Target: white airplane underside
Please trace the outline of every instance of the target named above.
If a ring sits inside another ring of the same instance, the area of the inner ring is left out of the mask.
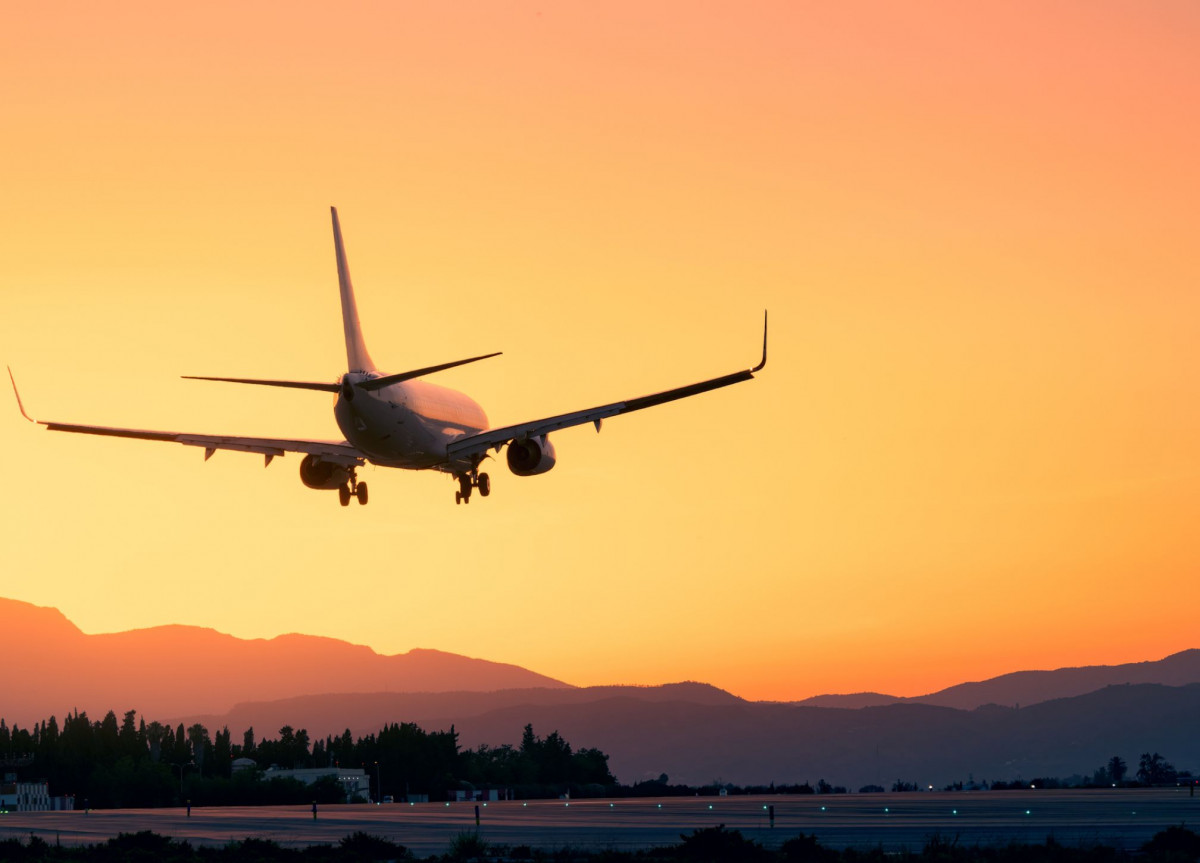
[[[377,372],[363,341],[336,208],[331,208],[348,370],[336,383],[186,376],[191,379],[324,391],[335,395],[334,417],[345,440],[331,441],[254,438],[120,428],[34,420],[26,413],[10,369],[10,376],[21,414],[50,430],[180,443],[204,448],[206,460],[218,449],[263,454],[266,464],[289,452],[301,454],[300,478],[308,488],[338,490],[340,503],[346,507],[353,496],[363,505],[368,500],[366,483],[357,481],[356,469],[368,462],[382,467],[444,471],[457,479],[456,503],[468,503],[474,488],[483,496],[490,495],[490,478],[478,468],[488,453],[507,447],[506,461],[515,476],[539,475],[555,467],[556,455],[548,435],[561,429],[592,423],[598,432],[604,419],[752,379],[766,364],[766,321],[764,325],[762,361],[753,368],[654,394],[500,428],[490,429],[483,409],[467,395],[420,379],[430,374],[499,355],[494,353],[390,375]]]

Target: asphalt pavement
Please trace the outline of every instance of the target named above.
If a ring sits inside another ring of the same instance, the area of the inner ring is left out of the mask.
[[[38,836],[47,841],[73,845],[99,843],[118,834],[148,830],[199,845],[221,845],[253,836],[293,847],[335,842],[359,830],[405,845],[420,856],[444,852],[457,834],[476,831],[475,807],[479,805],[481,837],[489,842],[552,849],[567,847],[627,850],[672,844],[695,829],[722,824],[772,848],[800,833],[815,834],[824,846],[918,850],[933,836],[971,846],[1043,842],[1050,836],[1063,845],[1105,844],[1134,850],[1161,829],[1182,824],[1200,832],[1200,797],[1191,797],[1187,788],[1156,789],[1038,790],[979,792],[675,798],[467,803],[444,803],[320,806],[314,820],[311,807],[192,807],[190,817],[184,809],[134,809],[0,814],[0,838]]]

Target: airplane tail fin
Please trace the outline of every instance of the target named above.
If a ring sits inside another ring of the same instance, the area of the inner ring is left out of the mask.
[[[343,322],[349,372],[363,372],[374,371],[375,367],[366,348],[363,338],[344,248],[338,215],[336,207],[331,207],[332,220]]]

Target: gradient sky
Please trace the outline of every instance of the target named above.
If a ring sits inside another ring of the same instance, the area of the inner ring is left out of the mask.
[[[294,631],[344,638],[389,653],[427,646],[517,664],[578,684],[703,680],[755,699],[869,690],[912,695],[1013,670],[1152,659],[1195,645],[1200,578],[1200,220],[1200,5],[1187,2],[803,3],[239,3],[7,3],[0,35],[1,348],[31,413],[45,419],[212,433],[337,437],[328,396],[179,380],[183,374],[334,380],[345,367],[327,206],[338,205],[369,349],[383,370],[397,371],[502,349],[504,356],[437,376],[478,399],[496,426],[629,397],[748,367],[757,361],[762,309],[771,309],[771,363],[756,381],[555,436],[560,464],[544,477],[518,478],[496,463],[492,497],[459,508],[443,475],[367,468],[371,505],[341,509],[334,494],[303,488],[295,455],[277,461],[170,445],[47,433],[2,410],[4,596],[57,607],[89,633],[185,622],[253,638]]]

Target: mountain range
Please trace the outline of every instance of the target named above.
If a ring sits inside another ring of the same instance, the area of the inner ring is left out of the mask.
[[[0,716],[23,725],[77,708],[96,717],[133,708],[149,719],[230,728],[236,735],[253,726],[259,739],[275,735],[284,724],[307,729],[314,739],[348,730],[359,737],[392,722],[415,722],[428,729],[456,728],[463,746],[514,744],[527,722],[541,735],[556,730],[577,747],[597,747],[609,754],[612,771],[626,784],[666,773],[673,782],[792,783],[822,779],[853,787],[902,781],[941,785],[958,780],[1027,778],[1089,773],[1116,754],[1135,764],[1142,751],[1158,751],[1182,769],[1200,768],[1200,740],[1194,730],[1200,714],[1200,650],[1189,650],[1152,662],[1013,673],[910,699],[871,693],[820,696],[795,703],[750,702],[713,686],[694,682],[649,686],[576,687],[522,668],[426,649],[388,657],[343,641],[300,635],[246,641],[198,627],[170,626],[105,635],[85,635],[56,610],[0,598],[0,630],[22,649],[13,661],[0,664]]]
[[[423,648],[387,657],[369,648],[329,638],[290,634],[270,639],[241,639],[206,628],[173,625],[109,634],[85,635],[58,610],[0,597],[0,632],[15,649],[0,666],[0,715],[24,725],[76,709],[101,716],[110,708],[119,712],[132,708],[151,718],[198,712],[223,712],[242,701],[280,699],[306,694],[333,694],[384,691],[490,690],[516,688],[565,688],[569,684],[514,666]]]

